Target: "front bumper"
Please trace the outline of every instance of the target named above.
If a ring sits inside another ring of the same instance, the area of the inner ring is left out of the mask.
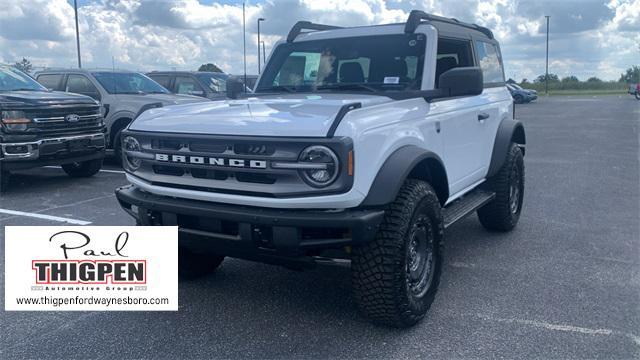
[[[284,256],[302,256],[319,249],[341,248],[345,246],[361,244],[373,240],[384,217],[384,209],[308,210],[284,210],[214,203],[155,195],[142,191],[131,185],[116,189],[116,196],[123,209],[143,225],[178,225],[181,236],[181,245],[202,250],[209,250],[225,255],[253,259],[257,257],[273,255]]]
[[[3,167],[8,170],[22,169],[45,165],[60,164],[96,159],[104,156],[105,142],[104,133],[98,133],[79,135],[61,136],[50,138],[44,138],[36,140],[23,142],[14,142],[0,143],[0,159],[4,163]]]

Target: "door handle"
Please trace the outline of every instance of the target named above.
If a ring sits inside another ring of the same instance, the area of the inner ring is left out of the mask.
[[[478,114],[478,118],[477,116],[478,121],[482,122],[490,117],[490,115],[486,113],[482,113]]]

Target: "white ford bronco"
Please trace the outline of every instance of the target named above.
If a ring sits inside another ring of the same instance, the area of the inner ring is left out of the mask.
[[[509,232],[518,222],[523,200],[525,131],[521,123],[513,119],[512,99],[505,85],[500,48],[490,29],[412,10],[407,23],[347,28],[300,22],[293,27],[286,40],[277,43],[252,94],[238,94],[242,86],[231,82],[227,87],[231,100],[149,109],[138,117],[122,134],[123,160],[130,185],[115,190],[120,205],[142,225],[178,225],[180,234],[179,265],[181,276],[194,277],[214,271],[227,256],[299,268],[334,259],[349,260],[356,302],[363,313],[376,323],[399,327],[411,326],[424,317],[436,294],[443,265],[444,229],[474,211],[485,229]]]

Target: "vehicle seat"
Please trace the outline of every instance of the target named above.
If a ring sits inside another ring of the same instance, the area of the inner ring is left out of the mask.
[[[408,68],[405,60],[403,59],[393,59],[392,63],[391,61],[391,66],[393,70],[393,74],[395,74],[391,76],[398,76],[400,79],[400,83],[408,83],[410,80],[408,76]]]
[[[344,63],[340,66],[339,75],[340,79],[340,83],[364,83],[364,73],[362,68],[360,64],[356,62],[347,62],[349,63]]]
[[[454,57],[448,56],[444,57],[437,60],[435,77],[436,89],[439,85],[439,81],[440,75],[449,70],[458,66],[457,61]]]
[[[386,77],[398,77],[401,84],[408,84],[413,80],[408,77],[408,68],[405,59],[387,58],[388,59],[383,59],[371,64],[371,69],[370,82],[379,83],[383,83]]]

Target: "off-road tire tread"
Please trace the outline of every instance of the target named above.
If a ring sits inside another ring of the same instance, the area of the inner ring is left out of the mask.
[[[429,184],[421,180],[408,179],[401,188],[394,202],[388,207],[384,220],[374,241],[354,248],[351,267],[353,288],[356,302],[361,312],[374,322],[382,325],[401,328],[414,325],[422,319],[429,308],[437,291],[441,269],[443,249],[443,224],[439,201],[435,192]],[[432,288],[425,296],[426,306],[420,313],[413,312],[408,302],[405,278],[405,257],[406,249],[405,238],[409,229],[416,208],[422,201],[426,201],[436,217],[434,235],[438,244],[437,265]]]
[[[512,230],[516,225],[519,219],[519,214],[515,215],[511,213],[509,199],[509,193],[511,169],[515,161],[520,166],[522,177],[522,187],[524,188],[524,164],[522,152],[516,143],[512,143],[507,154],[507,157],[499,172],[485,182],[481,187],[496,194],[495,198],[489,203],[478,210],[477,212],[479,220],[485,229],[492,231],[506,232]],[[522,202],[524,194],[524,190],[520,194],[520,201]]]

